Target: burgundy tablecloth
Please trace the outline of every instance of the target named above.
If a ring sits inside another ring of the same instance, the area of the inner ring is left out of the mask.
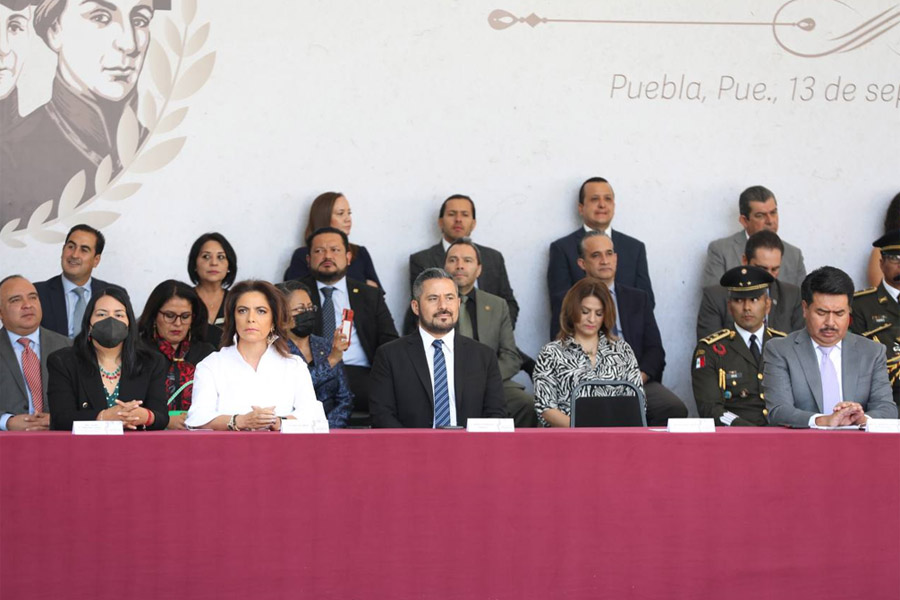
[[[519,431],[513,434],[472,434],[460,431],[346,431],[323,435],[138,432],[121,437],[76,437],[65,434],[0,434],[0,596],[1,600],[53,598],[378,598],[541,599],[559,598],[894,599],[900,597],[900,435],[765,429],[696,434],[672,434],[642,430]]]

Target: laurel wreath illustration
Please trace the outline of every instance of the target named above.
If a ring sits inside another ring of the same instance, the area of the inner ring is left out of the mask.
[[[154,35],[149,44],[144,70],[149,72],[151,85],[140,95],[137,115],[130,107],[125,110],[117,127],[116,145],[122,167],[117,173],[113,172],[112,156],[107,156],[101,161],[94,176],[95,195],[84,199],[87,181],[85,171],[77,172],[64,187],[58,199],[58,213],[55,219],[49,219],[55,201],[51,199],[37,207],[30,217],[26,228],[16,231],[21,219],[10,220],[0,231],[0,241],[12,247],[24,247],[26,235],[46,244],[64,242],[65,233],[52,228],[58,225],[67,228],[78,223],[85,223],[100,229],[116,221],[122,214],[111,210],[91,210],[90,206],[98,200],[121,201],[133,196],[142,186],[139,176],[159,171],[171,162],[182,150],[187,137],[174,135],[188,113],[188,107],[175,105],[194,95],[208,80],[215,64],[216,52],[210,52],[195,59],[205,47],[210,34],[210,23],[191,28],[197,9],[196,0],[181,0],[179,15],[166,16],[162,26],[163,36]],[[148,131],[145,140],[141,140],[141,125]],[[157,40],[162,36],[164,44]]]

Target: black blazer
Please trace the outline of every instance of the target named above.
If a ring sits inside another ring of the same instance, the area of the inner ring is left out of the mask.
[[[574,284],[585,276],[585,271],[577,265],[578,253],[578,245],[585,234],[584,227],[580,228],[572,233],[553,242],[550,247],[550,251],[547,277],[551,310],[550,339],[554,339],[559,330],[559,316],[563,299],[568,291]],[[623,285],[643,290],[648,294],[651,308],[655,306],[655,300],[650,279],[645,246],[643,242],[613,229],[611,236],[618,259],[615,281],[616,286]]]
[[[434,412],[433,388],[421,336],[416,332],[385,345],[379,349],[369,377],[370,393],[370,411],[374,427],[389,428],[413,427],[422,428],[433,428]],[[465,427],[468,418],[507,417],[506,404],[496,354],[491,348],[472,339],[456,334],[454,344],[454,378],[457,425]]]
[[[397,331],[381,290],[347,277],[346,282],[349,298],[350,306],[354,313],[353,327],[370,364],[374,361],[376,351],[381,345],[398,338]],[[321,300],[318,289],[317,283],[312,277],[302,280],[312,291],[312,302],[321,309]],[[321,336],[322,332],[322,311],[318,310],[314,334]],[[341,318],[341,314],[336,314],[337,326]]]
[[[45,281],[34,284],[39,296],[43,313],[41,326],[68,337],[68,326],[66,306],[63,287],[60,274]],[[113,284],[92,277],[91,282],[91,292],[92,296]]]
[[[665,363],[665,353],[658,327],[648,295],[642,290],[617,283],[615,284],[616,302],[620,313],[619,317],[622,329],[622,335],[627,343],[632,347],[641,371],[645,372],[651,381],[661,382]]]
[[[106,394],[99,372],[93,367],[88,367],[78,360],[75,349],[70,346],[50,355],[48,360],[49,382],[48,398],[53,408],[51,414],[51,430],[71,430],[75,420],[95,420],[100,412],[106,408]],[[119,400],[126,401],[138,399],[143,401],[142,406],[154,412],[155,420],[149,429],[165,429],[169,421],[165,389],[166,365],[163,357],[143,349],[137,354],[142,366],[141,374],[131,378],[121,376]]]

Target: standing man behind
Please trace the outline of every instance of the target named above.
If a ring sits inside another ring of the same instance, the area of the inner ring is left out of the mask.
[[[586,275],[579,263],[579,243],[588,231],[600,231],[609,236],[616,248],[618,259],[616,282],[629,287],[643,290],[648,295],[651,308],[656,305],[649,274],[645,245],[636,239],[610,227],[615,213],[615,193],[607,180],[601,177],[593,177],[584,182],[579,191],[578,210],[584,225],[570,234],[551,243],[547,277],[552,315],[559,315],[563,299],[570,288]],[[552,318],[550,330],[550,339],[555,339],[559,329],[558,318]]]
[[[839,269],[826,266],[813,271],[804,279],[801,290],[806,328],[770,342],[764,348],[764,389],[769,421],[774,424],[796,427],[830,427],[865,424],[867,417],[897,419],[898,409],[892,398],[883,345],[855,334],[848,333],[854,287],[851,277]]]
[[[475,283],[482,270],[481,258],[479,248],[468,238],[460,238],[451,244],[445,259],[445,269],[454,279],[458,287],[461,302],[457,327],[458,333],[488,346],[494,351],[498,361],[507,410],[514,420],[516,427],[537,427],[537,421],[533,396],[525,391],[524,386],[511,379],[522,369],[522,359],[517,349],[511,319],[506,301],[497,296],[476,288]]]
[[[719,239],[710,243],[702,281],[704,287],[716,285],[725,271],[740,264],[747,240],[752,235],[763,229],[778,233],[779,222],[777,202],[772,192],[763,186],[753,186],[743,191],[739,198],[739,221],[744,229],[728,237]],[[806,274],[802,253],[798,248],[784,241],[784,248],[779,279],[797,286],[801,284]]]
[[[685,418],[688,414],[688,410],[681,400],[661,383],[665,362],[665,353],[651,302],[647,294],[642,290],[624,285],[616,280],[618,257],[611,238],[603,233],[592,231],[585,234],[579,244],[578,266],[590,276],[600,280],[606,285],[616,306],[616,322],[613,334],[623,338],[631,346],[640,369],[646,397],[648,426],[665,425],[669,418]]]
[[[772,305],[768,292],[775,278],[766,270],[752,266],[730,268],[719,282],[728,295],[727,304],[732,320],[732,327],[718,331],[701,340],[695,349],[692,373],[693,394],[701,417],[714,419],[716,426],[763,426],[768,424],[764,393],[762,392],[763,366],[761,358],[762,348],[774,337],[784,337],[786,334],[767,327],[765,322]]]
[[[0,430],[49,430],[49,408],[47,397],[48,379],[46,359],[54,351],[69,346],[71,342],[65,337],[40,326],[42,315],[40,299],[34,286],[20,275],[13,275],[0,280],[0,318],[4,324],[0,331]]]
[[[312,301],[318,308],[314,333],[344,347],[343,354],[344,369],[354,398],[354,410],[369,412],[370,385],[369,378],[370,368],[377,349],[382,345],[398,337],[393,321],[380,289],[368,285],[364,282],[346,278],[346,274],[349,261],[352,257],[347,236],[343,231],[332,227],[323,227],[313,232],[306,240],[309,250],[308,261],[311,277],[302,280],[312,291]],[[340,338],[342,316],[345,309],[353,310],[353,319],[349,344]]]
[[[386,428],[415,427],[420,428],[465,427],[469,418],[502,418],[507,416],[502,382],[496,356],[492,349],[469,338],[455,335],[455,329],[459,314],[460,300],[456,283],[443,269],[429,268],[420,273],[413,285],[412,309],[418,318],[418,330],[379,349],[371,373],[373,426]]]
[[[105,238],[100,231],[85,224],[73,226],[67,235],[61,258],[62,274],[35,284],[43,310],[42,326],[72,339],[79,333],[85,308],[93,295],[109,287],[109,283],[92,277],[93,270],[99,265],[105,245]]]

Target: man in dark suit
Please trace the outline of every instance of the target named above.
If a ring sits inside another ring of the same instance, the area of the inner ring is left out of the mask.
[[[751,265],[765,270],[775,279],[769,287],[769,297],[771,301],[771,309],[766,320],[767,326],[776,331],[788,333],[804,327],[799,286],[778,280],[783,255],[784,245],[776,233],[766,230],[761,230],[748,238],[742,258],[742,265]],[[717,283],[715,286],[708,286],[703,289],[703,296],[698,314],[697,327],[697,338],[702,338],[724,329],[734,329],[734,320],[728,305],[729,294],[725,288]]]
[[[105,238],[99,230],[84,224],[80,224],[73,227],[67,235],[61,258],[62,274],[34,284],[40,297],[43,313],[42,327],[52,330],[71,339],[80,331],[84,310],[94,293],[98,293],[110,285],[106,282],[92,277],[92,271],[99,265],[105,244]]]
[[[476,226],[475,204],[468,196],[457,194],[446,199],[441,206],[437,223],[442,233],[442,240],[433,246],[409,256],[409,271],[410,289],[418,275],[426,268],[436,267],[443,268],[445,255],[450,244],[460,238],[469,237]],[[513,326],[515,326],[519,308],[509,281],[503,256],[499,251],[482,245],[478,245],[482,258],[482,272],[478,279],[477,288],[502,297],[508,304]],[[416,329],[416,318],[410,309],[406,316],[403,329],[405,335],[410,333]]]
[[[647,293],[651,308],[656,305],[649,273],[645,245],[637,239],[610,228],[615,210],[615,194],[607,180],[601,177],[594,177],[584,182],[579,190],[578,210],[583,222],[583,227],[551,243],[547,277],[551,310],[550,337],[554,340],[559,330],[558,318],[563,299],[570,288],[586,274],[579,264],[579,244],[587,231],[593,230],[604,232],[612,239],[618,259],[618,267],[616,271],[616,283],[641,290]]]
[[[623,338],[632,347],[641,372],[646,397],[648,425],[665,425],[669,418],[686,418],[689,412],[683,402],[661,382],[665,365],[665,353],[650,299],[645,291],[616,282],[617,264],[617,254],[612,239],[606,234],[596,231],[585,233],[579,245],[579,266],[590,276],[598,279],[608,286],[616,307],[616,324],[613,334]]]
[[[330,339],[340,334],[343,312],[347,308],[353,311],[353,317],[349,344],[344,351],[343,358],[344,367],[354,399],[354,410],[369,412],[370,384],[369,379],[370,367],[379,346],[399,337],[381,291],[362,282],[346,278],[347,267],[351,256],[348,238],[342,230],[326,226],[313,232],[306,241],[310,251],[307,259],[312,277],[303,280],[312,290],[312,301],[319,308],[314,334]]]
[[[39,431],[48,430],[50,425],[50,409],[47,396],[48,382],[47,357],[54,351],[69,346],[71,342],[67,338],[40,326],[42,315],[40,299],[34,286],[26,279],[18,275],[13,275],[0,280],[0,318],[4,324],[0,331],[0,431],[26,430]]]
[[[454,335],[459,314],[460,300],[456,283],[443,269],[431,268],[422,272],[414,282],[411,306],[418,319],[418,331],[379,348],[371,374],[372,400],[372,420],[375,427],[416,427],[420,428],[465,427],[469,418],[502,418],[507,416],[500,373],[495,352],[487,346],[461,335]]]

